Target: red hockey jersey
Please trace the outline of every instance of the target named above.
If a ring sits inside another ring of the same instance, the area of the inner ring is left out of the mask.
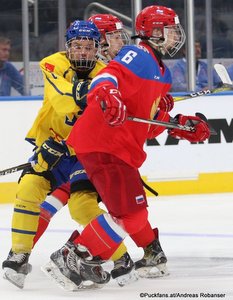
[[[95,97],[95,90],[100,84],[112,82],[121,93],[123,101],[127,108],[128,115],[152,120],[157,110],[160,99],[169,91],[171,84],[171,75],[168,69],[155,55],[152,50],[148,45],[142,43],[138,46],[133,45],[123,47],[115,59],[108,64],[108,66],[99,72],[92,82],[90,91],[88,97],[88,105],[84,113],[76,122],[67,140],[67,144],[74,148],[76,154],[80,153],[101,152],[113,154],[130,165],[136,168],[140,167],[146,158],[146,154],[143,149],[144,144],[148,136],[150,125],[142,123],[138,123],[130,121],[126,121],[122,126],[114,127],[109,126],[105,120],[99,103]]]

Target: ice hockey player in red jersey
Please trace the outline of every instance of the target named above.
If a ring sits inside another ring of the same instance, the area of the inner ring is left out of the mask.
[[[135,263],[138,271],[147,274],[154,268],[162,270],[167,260],[156,233],[150,226],[148,220],[147,201],[138,170],[146,158],[146,154],[143,150],[143,146],[147,138],[155,137],[165,129],[160,126],[152,126],[127,120],[127,116],[134,116],[146,119],[155,119],[165,121],[170,121],[170,115],[159,108],[160,99],[167,94],[171,86],[171,74],[161,59],[163,54],[175,55],[185,42],[185,35],[177,15],[172,9],[161,6],[151,6],[143,9],[136,18],[136,26],[137,36],[141,41],[138,46],[134,45],[123,47],[116,57],[93,79],[88,97],[88,104],[83,114],[75,124],[66,143],[73,148],[108,210],[108,212],[92,220],[74,240],[52,254],[50,258],[60,284],[65,277],[65,283],[75,284],[77,288],[82,288],[85,282],[89,280],[97,284],[101,283],[106,273],[101,265],[128,235],[145,245],[143,258]],[[198,117],[179,114],[175,117],[177,124],[194,126],[194,130],[189,132],[178,129],[174,129],[167,131],[171,136],[195,142],[204,141],[209,137],[210,131],[207,123]]]
[[[124,28],[123,24],[120,19],[115,16],[111,14],[98,14],[91,16],[88,20],[93,22],[97,27],[101,35],[101,39],[100,43],[101,49],[101,54],[98,56],[106,63],[113,59],[122,47],[122,46],[127,45],[130,43],[128,35]],[[62,207],[66,205],[70,196],[70,183],[68,182],[55,190],[52,194],[47,197],[45,201],[41,205],[41,211],[38,228],[37,232],[34,238],[34,245],[36,244],[47,228],[51,219]],[[164,111],[170,111],[173,107],[173,98],[168,94],[161,99],[159,104],[159,108]],[[86,219],[79,218],[79,221],[82,226],[85,223]],[[80,216],[82,213],[80,210]]]

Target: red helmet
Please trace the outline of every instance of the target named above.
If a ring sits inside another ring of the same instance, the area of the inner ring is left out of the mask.
[[[102,36],[106,39],[106,33],[114,31],[123,29],[123,25],[122,21],[117,18],[116,16],[109,14],[97,14],[90,17],[89,17],[88,21],[92,21],[97,27]]]
[[[143,9],[138,15],[136,19],[136,30],[138,37],[145,40],[149,40],[153,45],[159,47],[159,49],[163,54],[167,52],[171,57],[181,48],[185,41],[185,34],[183,29],[180,23],[179,24],[179,19],[176,13],[170,8],[162,6],[157,6],[153,5]],[[170,43],[170,50],[166,44],[168,41],[168,30],[171,29],[175,32],[175,39],[173,43],[175,43],[175,47],[171,46],[171,40]],[[155,29],[159,29],[160,33],[158,36],[154,32]]]
[[[87,21],[91,21],[95,24],[99,31],[101,35],[102,39],[101,43],[102,53],[102,58],[106,61],[108,61],[114,58],[123,46],[126,45],[130,44],[130,39],[127,32],[126,31],[123,27],[123,24],[121,20],[120,20],[115,16],[111,14],[98,14],[91,16]]]

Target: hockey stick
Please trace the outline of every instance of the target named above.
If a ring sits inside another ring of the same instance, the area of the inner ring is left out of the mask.
[[[2,176],[16,172],[23,170],[32,166],[32,164],[33,163],[30,162],[26,163],[13,167],[6,169],[0,171],[0,176]]]
[[[191,126],[184,125],[178,124],[173,121],[174,122],[167,122],[155,120],[150,120],[136,117],[128,116],[127,120],[128,119],[130,121],[138,122],[155,125],[167,127],[166,128],[178,129],[186,131],[194,132],[195,130],[195,128]],[[201,113],[196,113],[196,115],[206,121],[207,120],[204,115],[200,114]],[[210,134],[212,135],[216,135],[216,131],[210,126]]]
[[[233,85],[228,73],[225,67],[221,64],[215,64],[214,66],[215,70],[223,83],[223,86],[210,90],[209,89],[205,90],[202,90],[197,92],[191,93],[181,97],[175,97],[174,100],[175,102],[197,97],[202,96],[208,95],[230,90],[233,90]]]
[[[226,68],[221,64],[215,64],[214,66],[215,70],[223,83],[223,84],[232,85],[233,88],[233,85],[229,75]]]
[[[194,131],[194,128],[190,126],[182,125],[175,123],[171,122],[167,122],[155,120],[150,120],[142,118],[135,117],[129,116],[126,118],[130,121],[145,123],[153,125],[163,126],[167,128],[178,129],[186,131]]]
[[[185,100],[202,96],[204,96],[212,94],[220,93],[220,92],[233,90],[233,86],[232,83],[224,83],[222,86],[211,90],[210,89],[198,91],[199,92],[195,92],[179,97],[174,97],[174,101],[176,102]]]

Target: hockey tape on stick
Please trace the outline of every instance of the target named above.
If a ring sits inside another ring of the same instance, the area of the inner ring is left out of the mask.
[[[6,169],[0,171],[0,176],[2,176],[13,173],[23,170],[32,166],[32,164],[33,163],[30,162],[26,163],[13,167]]]
[[[215,70],[223,83],[224,84],[228,84],[233,86],[232,83],[232,82],[226,68],[221,64],[215,64],[214,66]]]

